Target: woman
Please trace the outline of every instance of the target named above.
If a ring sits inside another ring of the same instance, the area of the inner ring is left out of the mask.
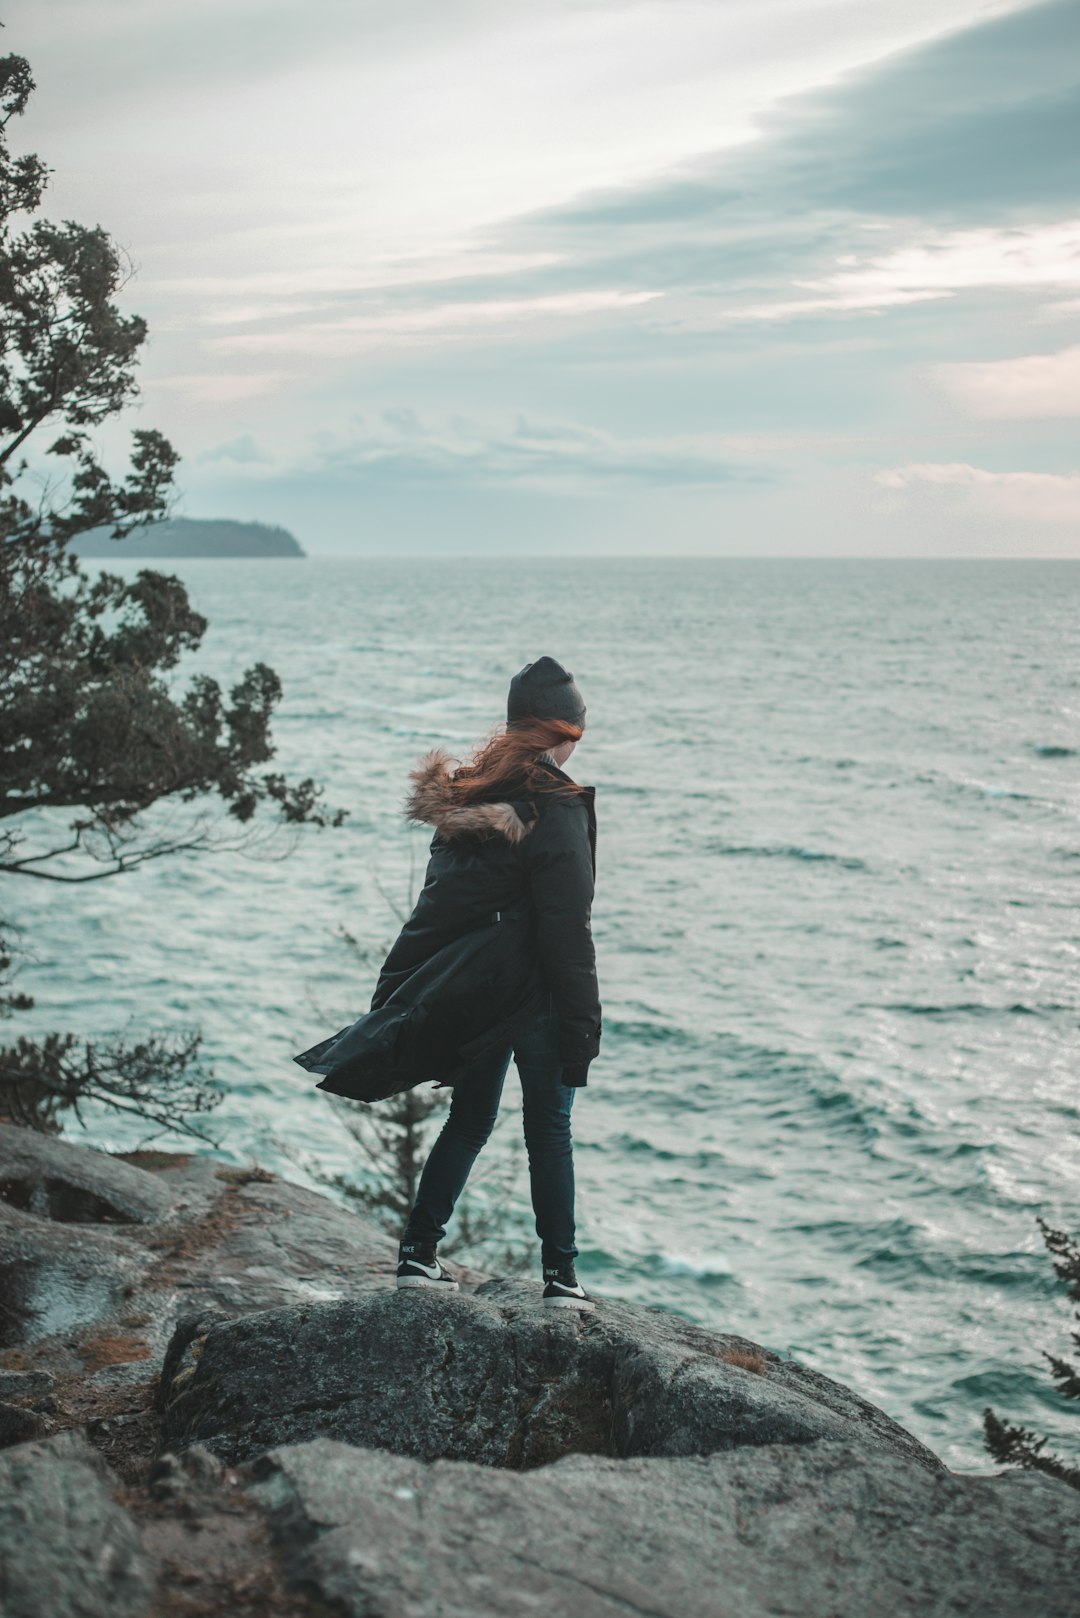
[[[517,1025],[451,1077],[454,1089],[448,1116],[427,1160],[400,1244],[396,1286],[458,1289],[435,1252],[474,1162],[494,1126],[511,1055],[520,1076],[533,1208],[541,1249],[545,1305],[593,1309],[575,1274],[574,1176],[570,1117],[573,1099],[600,1047],[601,1015],[590,921],[595,869],[594,789],[577,784],[562,770],[583,733],[586,709],[572,676],[554,658],[544,657],[523,667],[510,684],[506,727],[466,766],[451,772],[446,754],[430,753],[413,773],[407,816],[435,827],[424,888],[411,916],[385,963],[371,1005],[378,1007],[423,959],[492,916],[516,919],[519,928],[507,953],[523,938],[537,992],[527,999]],[[458,992],[465,997],[483,986],[459,980]]]

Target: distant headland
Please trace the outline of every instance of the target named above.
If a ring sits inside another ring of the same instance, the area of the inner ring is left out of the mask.
[[[94,529],[72,539],[72,547],[78,555],[90,558],[104,558],[120,556],[143,557],[149,559],[223,557],[302,557],[306,554],[294,536],[286,528],[259,523],[209,519],[175,518],[141,528],[122,540],[111,539],[107,528]]]

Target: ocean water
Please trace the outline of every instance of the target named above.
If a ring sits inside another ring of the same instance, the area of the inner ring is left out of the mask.
[[[1080,1229],[1080,924],[1080,564],[1055,561],[560,559],[222,561],[173,564],[212,623],[198,665],[229,681],[258,658],[276,667],[286,690],[275,728],[281,768],[326,782],[328,800],[350,810],[345,828],[161,862],[121,878],[74,887],[11,882],[6,900],[33,955],[21,982],[39,1001],[22,1026],[104,1032],[199,1025],[226,1099],[211,1121],[224,1158],[263,1161],[290,1179],[363,1169],[332,1107],[289,1057],[366,1009],[378,964],[421,883],[430,834],[399,816],[410,764],[434,744],[462,756],[500,720],[510,674],[546,651],[573,668],[589,707],[589,729],[569,768],[597,788],[599,839],[594,929],[604,1007],[604,1047],[575,1103],[581,1266],[587,1284],[751,1337],[851,1385],[964,1470],[989,1467],[980,1432],[983,1407],[1052,1433],[1052,1447],[1080,1456],[1080,1420],[1053,1391],[1040,1350],[1066,1354],[1071,1313],[1034,1220]],[[516,1170],[510,1211],[528,1221],[514,1073],[488,1158]],[[146,1131],[99,1113],[88,1118],[91,1141],[131,1147]],[[368,954],[365,963],[342,943],[345,927]]]

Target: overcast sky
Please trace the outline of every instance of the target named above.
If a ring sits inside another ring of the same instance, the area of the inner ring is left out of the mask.
[[[990,4],[975,0],[304,0],[10,0],[1,48],[28,56],[39,88],[11,138],[53,166],[47,212],[108,228],[138,266],[124,302],[151,322],[136,423],[163,428],[182,455],[180,512],[284,522],[311,552],[1080,555],[1080,3]]]

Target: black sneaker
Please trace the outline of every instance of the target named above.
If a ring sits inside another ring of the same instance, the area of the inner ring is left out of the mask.
[[[458,1281],[452,1277],[439,1260],[434,1246],[417,1243],[400,1243],[399,1248],[399,1260],[396,1272],[396,1288],[437,1287],[442,1293],[460,1289]]]
[[[543,1271],[544,1282],[543,1303],[547,1306],[576,1308],[580,1310],[593,1310],[597,1306],[577,1280],[574,1263],[568,1262],[558,1266],[544,1266]]]

